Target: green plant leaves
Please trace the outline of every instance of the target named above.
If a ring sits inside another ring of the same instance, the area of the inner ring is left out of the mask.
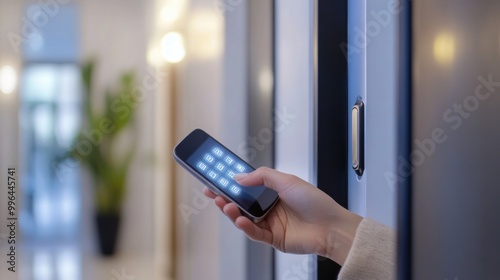
[[[85,94],[84,109],[86,125],[78,135],[68,155],[80,161],[89,170],[93,177],[96,186],[95,193],[97,212],[103,214],[119,214],[126,194],[126,181],[128,172],[136,150],[136,143],[134,139],[131,145],[120,155],[113,154],[113,146],[116,145],[117,137],[128,129],[132,129],[138,103],[133,100],[135,77],[133,72],[126,72],[121,75],[119,85],[116,90],[107,89],[104,98],[104,110],[100,113],[92,108],[93,88],[95,61],[91,60],[82,65],[81,73]]]

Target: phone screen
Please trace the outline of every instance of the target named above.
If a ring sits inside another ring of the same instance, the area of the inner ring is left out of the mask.
[[[277,200],[278,196],[276,192],[263,186],[244,187],[238,184],[233,178],[235,174],[242,173],[248,173],[256,170],[248,164],[207,134],[201,130],[195,130],[179,144],[175,151],[177,157],[184,161],[193,170],[203,177],[232,200],[237,203],[239,207],[244,209],[257,217],[265,214],[273,204]]]

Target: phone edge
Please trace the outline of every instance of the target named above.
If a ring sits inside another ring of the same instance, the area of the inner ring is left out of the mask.
[[[175,150],[177,144],[174,148],[173,153],[174,160],[192,175],[196,178],[212,191],[218,195],[222,197],[228,201],[235,203],[242,212],[242,214],[252,220],[252,222],[257,223],[263,220],[267,215],[274,207],[280,198],[278,194],[277,198],[269,208],[269,210],[264,213],[261,217],[257,217],[251,214],[238,204],[238,203],[222,192],[212,183],[202,176],[200,175],[176,155]]]

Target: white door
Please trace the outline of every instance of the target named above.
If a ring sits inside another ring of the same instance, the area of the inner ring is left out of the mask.
[[[397,2],[393,0],[350,0],[349,5],[349,38],[347,55],[349,60],[349,107],[353,106],[358,98],[364,102],[364,168],[362,176],[358,176],[352,169],[349,173],[349,209],[361,215],[373,219],[394,228],[396,223],[396,181],[395,177],[397,156],[396,151],[396,49],[397,15],[400,11]],[[351,167],[352,147],[352,133],[350,125],[349,142],[349,160],[347,164]],[[351,114],[349,114],[349,123],[352,124]]]

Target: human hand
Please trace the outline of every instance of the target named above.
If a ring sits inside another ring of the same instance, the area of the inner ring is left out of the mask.
[[[263,185],[278,192],[280,199],[268,215],[260,223],[255,224],[246,217],[241,215],[240,211],[236,204],[227,201],[205,187],[204,194],[214,199],[216,204],[226,216],[230,218],[236,226],[244,232],[250,239],[268,244],[283,252],[301,254],[316,254],[327,257],[342,265],[344,263],[353,241],[357,228],[362,218],[355,214],[350,212],[341,206],[326,194],[317,188],[295,176],[287,174],[268,168],[260,168],[250,174],[239,174],[234,177],[240,185],[249,187]]]

